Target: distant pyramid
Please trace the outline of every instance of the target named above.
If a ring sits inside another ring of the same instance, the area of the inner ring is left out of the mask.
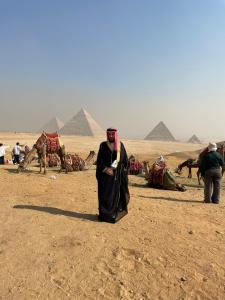
[[[52,119],[41,128],[38,132],[40,132],[44,131],[50,133],[54,132],[58,132],[64,125],[64,123],[56,117],[55,117]]]
[[[60,131],[61,134],[70,135],[91,136],[100,136],[105,135],[104,131],[103,130],[92,117],[86,110],[82,109],[73,117],[73,118],[68,121]]]
[[[198,137],[194,134],[188,141],[188,143],[193,143],[200,144],[201,142]]]
[[[145,137],[145,140],[150,140],[167,141],[175,141],[175,139],[169,130],[163,122],[161,122],[163,121],[159,122],[157,126]]]

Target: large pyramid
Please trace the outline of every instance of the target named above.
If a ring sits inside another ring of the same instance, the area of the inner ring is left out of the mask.
[[[163,121],[159,122],[157,126],[145,137],[145,140],[149,140],[166,141],[175,141],[175,139],[169,130],[163,122],[161,122]]]
[[[193,143],[200,144],[201,142],[198,137],[194,134],[188,141],[188,143]]]
[[[56,117],[55,117],[52,119],[41,128],[38,132],[42,132],[44,131],[49,133],[58,132],[64,125],[64,123]]]
[[[103,130],[92,117],[86,110],[82,109],[73,117],[73,118],[68,121],[60,131],[61,134],[69,135],[90,136],[101,136],[105,135],[104,131]]]

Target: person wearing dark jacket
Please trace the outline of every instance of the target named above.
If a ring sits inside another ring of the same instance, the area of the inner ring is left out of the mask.
[[[204,179],[204,202],[206,203],[210,203],[219,204],[220,196],[220,187],[224,165],[224,160],[222,156],[216,151],[217,147],[216,143],[209,143],[208,147],[208,151],[203,157],[200,164],[200,170],[201,174]]]
[[[119,140],[117,130],[113,128],[109,128],[107,131],[107,141],[101,143],[98,154],[97,159],[96,177],[98,182],[98,198],[99,216],[99,220],[112,223],[116,222],[128,213],[128,204],[130,197],[128,187],[128,159],[126,151],[124,145]]]

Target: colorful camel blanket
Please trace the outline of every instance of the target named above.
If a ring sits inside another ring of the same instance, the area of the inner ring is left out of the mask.
[[[60,164],[60,160],[57,154],[51,153],[53,154],[48,154],[47,157],[47,162],[49,167],[54,167],[59,165]]]
[[[163,186],[163,181],[164,175],[167,169],[166,170],[166,165],[165,163],[161,163],[160,165],[156,163],[154,163],[151,168],[149,172],[149,177],[150,181],[153,186]]]
[[[43,144],[46,144],[47,148],[47,152],[50,153],[54,153],[59,151],[61,146],[60,139],[59,140],[59,135],[56,133],[47,133],[43,132],[41,136],[40,136],[36,142],[36,147],[38,148],[43,146]]]
[[[59,137],[58,135],[53,137],[47,136],[47,151],[50,153],[54,153],[58,151],[59,151],[60,147],[60,142]]]
[[[137,160],[133,160],[135,161],[130,161],[129,164],[129,174],[134,175],[136,175],[140,173],[143,168],[143,165]]]
[[[73,171],[81,171],[83,170],[85,166],[85,162],[84,161],[81,157],[76,154],[66,154],[65,159],[65,166],[66,170],[70,172]]]

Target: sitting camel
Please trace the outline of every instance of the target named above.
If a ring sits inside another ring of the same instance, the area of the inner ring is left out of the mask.
[[[128,159],[128,174],[131,175],[137,175],[142,174],[143,170],[143,164],[136,159],[135,156],[131,155]]]
[[[94,162],[95,152],[91,150],[88,156],[85,160],[76,154],[69,154],[69,153],[65,155],[65,169],[66,173],[74,171],[81,171],[89,169],[93,164]]]
[[[36,153],[37,153],[40,166],[40,174],[42,171],[42,165],[44,168],[44,174],[46,174],[46,168],[47,164],[46,157],[50,154],[56,154],[59,156],[61,164],[61,169],[64,168],[65,150],[65,146],[60,144],[59,137],[60,136],[56,133],[51,134],[43,132],[41,136],[38,139],[31,150],[26,156],[24,160],[20,164],[18,168],[18,172],[25,170],[30,162],[31,162]]]
[[[148,162],[144,161],[145,177],[150,187],[168,190],[181,191],[186,191],[186,189],[184,185],[177,183],[175,178],[167,167],[162,156],[158,159],[157,159],[155,163],[150,167]]]

